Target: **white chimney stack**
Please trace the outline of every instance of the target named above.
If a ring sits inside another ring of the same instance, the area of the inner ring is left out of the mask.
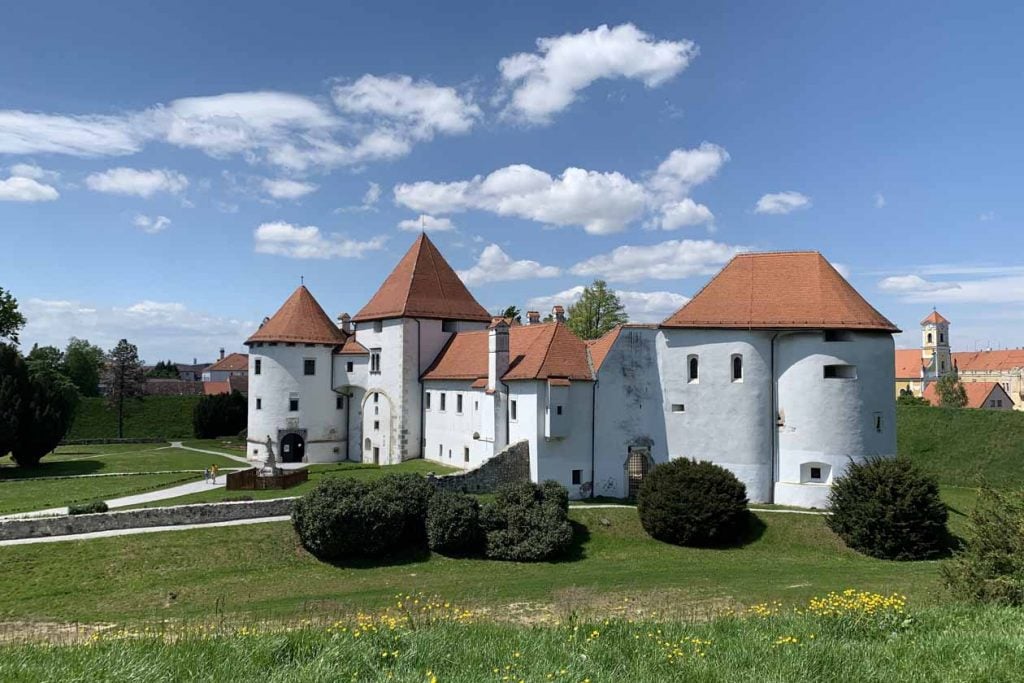
[[[487,391],[495,391],[500,378],[507,372],[509,365],[509,325],[503,320],[499,320],[490,327],[488,345],[488,368]]]
[[[537,311],[531,311],[533,310],[527,312],[528,325],[529,324],[531,325],[540,323],[540,313]]]
[[[346,333],[351,333],[351,316],[346,312],[338,315],[338,325],[341,330]]]
[[[555,321],[560,322],[565,322],[565,313],[564,308],[560,305],[555,305],[552,310],[552,316]]]

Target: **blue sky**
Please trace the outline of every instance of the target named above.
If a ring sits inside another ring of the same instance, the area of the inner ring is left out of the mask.
[[[908,332],[897,343],[917,344],[917,323],[935,305],[951,320],[955,348],[1024,346],[1024,215],[1020,156],[1024,146],[1024,61],[1018,49],[1024,9],[1014,3],[941,3],[893,8],[892,3],[608,3],[288,3],[105,3],[100,7],[38,1],[5,9],[0,41],[0,283],[18,297],[30,321],[22,342],[59,343],[74,335],[108,346],[127,335],[147,360],[211,358],[219,346],[240,350],[246,334],[296,287],[301,276],[331,315],[359,310],[423,225],[488,309],[569,304],[574,289],[601,276],[620,292],[635,320],[660,320],[690,296],[737,250],[820,249],[874,305]]]

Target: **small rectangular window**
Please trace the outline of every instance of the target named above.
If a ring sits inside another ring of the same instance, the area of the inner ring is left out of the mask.
[[[375,392],[373,395],[373,403],[378,405],[379,401],[379,393]]]
[[[256,375],[260,375],[261,373],[261,359],[255,359],[254,364],[254,374]]]
[[[425,394],[425,409],[429,410],[431,407],[431,392],[427,391]]]
[[[810,467],[810,478],[813,480],[820,480],[822,472],[820,467]]]
[[[440,396],[440,410],[445,412],[446,408],[446,393],[441,391]]]
[[[336,409],[340,410],[344,409],[344,396],[337,396],[336,399]]]
[[[470,451],[469,447],[464,447],[464,462],[468,463],[470,460]]]
[[[876,413],[874,416],[874,424],[876,431],[880,433],[882,430],[882,416]]]
[[[262,399],[258,397],[255,402],[255,406],[257,410],[261,410],[262,408]]]
[[[380,429],[380,424],[379,420],[375,420],[373,423],[373,427],[374,431],[379,431]]]
[[[381,371],[381,349],[378,348],[370,350],[370,374],[379,374]]]
[[[557,406],[556,407],[556,415],[562,415],[563,410],[563,406],[559,405]]]
[[[463,394],[456,394],[456,414],[462,414],[463,410]]]
[[[517,400],[510,400],[510,419],[513,421],[517,420]]]
[[[354,362],[352,361],[347,361],[346,364],[346,372],[350,373],[353,372],[354,366]]]
[[[742,382],[743,376],[743,357],[739,354],[733,354],[731,358],[731,376],[733,382]]]
[[[447,321],[442,321],[442,332],[457,332],[457,321]]]
[[[377,333],[383,332],[382,331],[383,324],[381,320],[377,320],[373,322],[373,331]]]
[[[824,335],[824,342],[843,342],[852,341],[853,337],[852,333],[846,330],[825,330]]]
[[[289,412],[297,412],[299,409],[299,398],[295,397],[291,397],[289,400]]]
[[[304,375],[309,376],[315,375],[316,367],[316,363],[315,359],[304,359]]]
[[[580,485],[582,482],[582,470],[578,469],[573,469],[571,475],[571,481],[573,485]]]
[[[681,413],[685,411],[685,407],[684,404],[671,404],[671,412],[676,413]]]
[[[443,444],[439,444],[439,450],[438,455],[439,459],[443,459]]]
[[[850,365],[825,365],[823,369],[823,376],[827,379],[857,379],[856,366]]]

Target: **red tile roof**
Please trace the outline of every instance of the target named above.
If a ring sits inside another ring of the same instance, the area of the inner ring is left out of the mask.
[[[226,381],[209,381],[203,382],[204,395],[217,395],[230,393],[231,390],[229,382],[225,380]]]
[[[250,337],[245,343],[266,342],[344,344],[347,335],[334,324],[305,286],[300,286],[286,301],[277,312]]]
[[[990,395],[994,392],[1001,394],[995,398],[1003,398],[1009,402],[1008,407],[1012,407],[1012,401],[999,384],[995,382],[963,382],[967,397],[967,408],[985,408]],[[934,406],[940,405],[940,400],[937,391],[937,383],[931,382],[925,389],[922,396]]]
[[[598,339],[587,341],[586,344],[589,350],[593,367],[595,373],[599,371],[604,361],[621,332],[622,326],[618,325]]]
[[[448,320],[461,320],[490,322],[492,317],[475,299],[455,272],[425,234],[421,234],[371,299],[356,315],[352,320],[361,321],[403,317],[417,317]]]
[[[779,253],[751,253],[737,255],[699,292],[678,311],[661,324],[665,327],[759,329],[851,329],[899,332],[898,328],[875,309],[817,252],[783,252]]]
[[[942,323],[949,324],[950,321],[945,318],[934,309],[931,314],[921,321],[921,325],[923,325],[931,323],[935,324]]]
[[[234,391],[238,391],[243,394],[248,394],[248,387],[249,379],[247,375],[243,376],[230,376],[228,379],[229,390]]]
[[[564,323],[554,323],[514,326],[509,329],[509,368],[502,378],[506,381],[534,379],[560,378],[589,381],[593,379],[584,342],[574,335]],[[432,365],[423,375],[423,379],[462,379],[475,380],[488,375],[488,330],[455,333]]]
[[[921,349],[897,349],[895,352],[895,377],[898,379],[921,379],[923,363]]]
[[[341,348],[334,353],[341,355],[366,355],[369,353],[368,349],[356,340],[354,336],[350,336]]]
[[[955,352],[951,354],[955,364],[960,371],[1000,371],[1024,368],[1024,350],[1020,349],[967,352]]]
[[[236,372],[248,369],[248,355],[240,353],[231,353],[205,369],[205,371],[225,371]]]

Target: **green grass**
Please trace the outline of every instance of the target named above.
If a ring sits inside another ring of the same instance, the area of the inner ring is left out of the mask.
[[[897,435],[899,456],[908,458],[933,475],[943,484],[957,486],[977,486],[985,482],[997,488],[1024,487],[1024,412],[897,406]]]
[[[301,548],[289,523],[272,523],[0,548],[0,620],[120,621],[210,616],[218,612],[279,617],[370,609],[387,604],[398,591],[417,590],[467,604],[505,610],[514,603],[516,612],[595,609],[620,603],[625,596],[657,606],[670,602],[695,613],[775,598],[796,602],[835,589],[854,587],[886,593],[903,592],[920,604],[941,598],[937,562],[894,563],[872,559],[850,551],[827,529],[821,516],[763,513],[756,515],[763,527],[747,546],[718,550],[675,547],[651,539],[643,532],[634,509],[574,509],[570,514],[577,526],[577,543],[567,559],[558,562],[525,564],[431,556],[407,558],[380,564],[357,563],[336,566],[316,560]]]
[[[162,438],[169,439],[188,438],[193,436],[192,411],[201,396],[148,396],[140,401],[133,401],[127,404],[124,432],[124,438]],[[67,440],[117,438],[117,412],[107,407],[103,398],[83,398],[70,431],[66,437]]]
[[[614,620],[531,627],[505,623],[431,623],[414,628],[345,630],[308,627],[290,631],[205,638],[195,635],[177,639],[109,637],[87,645],[66,646],[26,645],[5,648],[0,663],[0,679],[34,681],[268,681],[283,682],[342,681],[395,681],[413,683],[469,683],[515,681],[606,682],[635,681],[863,681],[909,682],[926,681],[1016,681],[1024,667],[1024,641],[1021,637],[1019,611],[1008,608],[975,609],[944,607],[913,611],[910,623],[891,634],[871,625],[851,627],[845,622],[810,616],[725,618],[707,622]],[[796,638],[796,643],[779,643],[782,638]]]
[[[197,480],[201,475],[177,473],[173,474],[147,474],[104,477],[68,478],[48,480],[21,479],[0,482],[0,514],[9,514],[67,506],[76,503],[117,498]]]
[[[97,474],[159,472],[178,470],[201,470],[208,466],[215,464],[222,469],[245,468],[245,464],[223,457],[149,444],[106,444],[91,446],[63,446],[46,456],[36,468],[22,468],[9,461],[0,461],[0,487],[5,480]]]

